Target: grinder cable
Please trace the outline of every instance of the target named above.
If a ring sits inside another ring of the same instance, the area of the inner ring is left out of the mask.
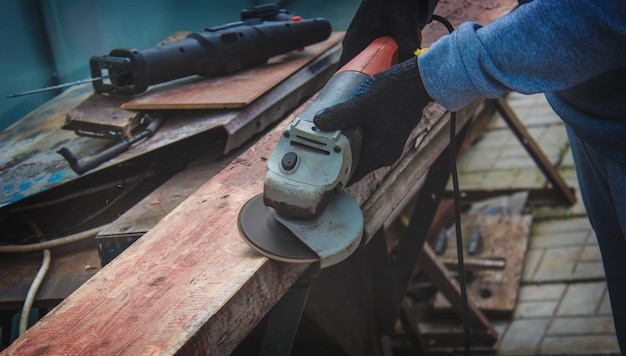
[[[460,202],[458,176],[456,164],[457,155],[456,146],[456,112],[450,112],[450,119],[449,156],[454,196],[454,214],[456,238],[457,257],[458,261],[459,281],[464,314],[464,347],[465,355],[470,355],[471,326],[469,304],[466,286],[464,265],[463,256],[463,249],[460,210]],[[453,25],[446,19],[438,15],[433,15],[432,19],[443,24],[451,34],[454,30]]]

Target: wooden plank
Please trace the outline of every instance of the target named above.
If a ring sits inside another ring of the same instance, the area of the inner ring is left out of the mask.
[[[214,149],[210,150],[190,164],[188,168],[178,173],[148,195],[114,221],[103,228],[96,237],[100,257],[103,266],[108,263],[122,252],[129,246],[155,226],[161,220],[191,195],[208,180],[224,168],[236,155],[222,156],[222,145],[215,145]]]
[[[85,100],[67,114],[65,123],[62,129],[75,131],[76,135],[106,138],[122,138],[129,139],[132,135],[132,130],[139,126],[142,114],[139,112],[120,109],[120,105],[126,101],[128,97],[120,96],[104,95],[94,92]]]
[[[456,29],[461,23],[470,21],[485,25],[502,16],[512,11],[519,4],[517,0],[469,0],[465,1],[439,1],[434,13],[444,17],[450,21]],[[437,39],[448,33],[445,27],[435,21],[428,25],[423,32],[422,41],[423,45],[428,46]]]
[[[156,86],[148,92],[121,104],[121,108],[131,110],[178,109],[206,109],[239,108],[247,105],[292,74],[306,65],[313,59],[339,42],[343,37],[343,33],[334,32],[328,40],[310,46],[301,51],[293,52],[271,58],[267,64],[245,70],[232,74],[208,78],[194,77]]]

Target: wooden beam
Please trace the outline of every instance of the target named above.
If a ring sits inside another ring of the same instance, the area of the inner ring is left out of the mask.
[[[427,173],[432,164],[449,144],[449,126],[450,115],[440,105],[434,104],[427,109],[418,129],[417,138],[411,142],[416,142],[417,147],[406,152],[402,159],[396,164],[391,172],[382,179],[376,177],[376,171],[371,179],[377,180],[368,182],[369,191],[356,185],[356,190],[347,189],[353,196],[368,200],[363,205],[365,224],[364,240],[369,241],[411,191],[415,182]],[[457,121],[456,128],[458,133],[461,129],[474,115],[477,109],[481,107],[479,100],[457,112]]]
[[[576,197],[575,193],[552,164],[539,145],[534,139],[507,102],[506,97],[495,99],[497,109],[506,123],[528,153],[549,182],[552,188],[556,190],[560,198],[559,200],[568,205],[573,205],[576,201]]]
[[[447,274],[447,270],[440,261],[438,261],[436,256],[428,244],[425,243],[419,263],[420,267],[428,274],[431,280],[450,302],[452,308],[461,318],[465,315],[459,289],[458,283]],[[489,344],[492,345],[498,340],[498,333],[480,310],[474,304],[470,299],[469,306],[471,316],[470,320],[472,327],[484,332],[489,338]]]
[[[104,268],[8,348],[7,352],[18,354],[56,353],[77,354],[144,354],[148,353],[171,354],[183,350],[191,353],[201,351],[208,354],[228,354],[258,322],[308,266],[273,262],[257,254],[242,241],[237,230],[237,215],[244,202],[262,191],[265,162],[288,121],[285,121],[203,186],[120,256]]]

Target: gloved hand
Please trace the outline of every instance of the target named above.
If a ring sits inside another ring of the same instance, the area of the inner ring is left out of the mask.
[[[363,139],[359,163],[348,184],[352,184],[377,168],[390,165],[399,159],[409,135],[421,119],[423,110],[427,104],[433,100],[426,91],[422,82],[417,62],[417,56],[405,61],[371,77],[362,84],[352,98],[342,103],[332,106],[317,113],[314,118],[314,122],[317,127],[326,131],[338,130],[353,126],[361,126],[363,133]]]
[[[356,13],[346,33],[343,43],[343,51],[339,63],[339,68],[348,62],[363,50],[376,38],[387,35],[395,39],[399,47],[399,60],[403,61],[412,57],[415,50],[420,49],[421,35],[420,27],[429,22],[438,0],[363,0]]]

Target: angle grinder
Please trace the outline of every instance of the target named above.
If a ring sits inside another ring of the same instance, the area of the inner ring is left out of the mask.
[[[238,217],[238,227],[245,242],[265,256],[281,261],[298,263],[319,261],[322,268],[336,264],[351,255],[360,243],[364,225],[362,212],[358,204],[343,190],[358,163],[361,144],[361,132],[358,127],[332,132],[326,132],[318,129],[313,122],[314,115],[323,109],[347,100],[355,94],[361,84],[371,76],[397,63],[398,46],[391,37],[385,36],[376,39],[362,52],[336,72],[322,89],[313,102],[293,119],[279,140],[268,161],[268,167],[264,182],[264,192],[254,197],[243,206]]]

